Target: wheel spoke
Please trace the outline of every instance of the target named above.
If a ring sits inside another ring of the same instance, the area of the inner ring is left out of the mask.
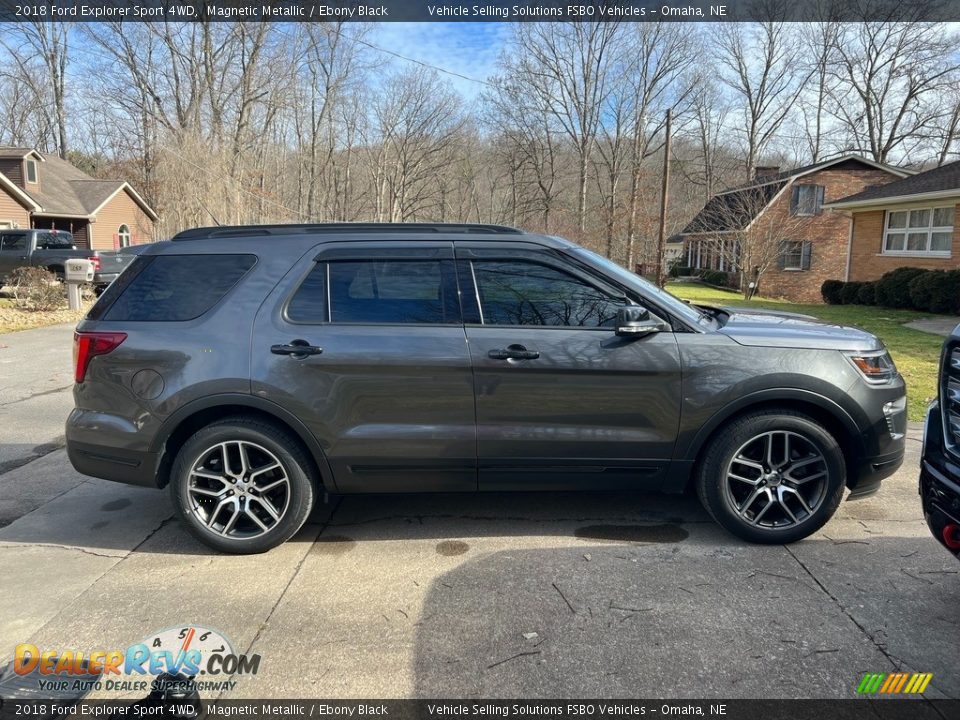
[[[766,513],[775,502],[767,491],[766,496],[768,501],[760,511],[752,519],[751,523],[755,525],[759,523],[760,520]]]
[[[241,465],[241,474],[245,476],[250,472],[250,464],[246,444],[241,442],[242,443],[238,443],[239,453]]]
[[[255,486],[258,491],[262,492],[266,492],[274,488],[287,483],[287,479],[285,477],[263,486]]]
[[[812,510],[800,492],[792,488],[784,487],[783,490],[784,493],[789,493],[795,497],[796,497],[806,513],[811,514]]]
[[[827,476],[827,471],[824,470],[809,476],[802,478],[797,478],[793,477],[791,473],[787,475],[787,478],[796,484],[803,484],[813,480],[817,480]]]
[[[789,507],[786,502],[783,496],[782,488],[778,488],[777,497],[776,501],[786,514],[789,516],[793,523],[797,523],[798,521],[796,516]]]
[[[224,526],[220,534],[227,536],[232,530],[241,514],[239,503],[234,504],[234,510],[228,522]]]
[[[729,478],[754,486],[760,483],[762,478],[758,477],[757,479],[750,479],[736,474],[732,472],[728,473]]]
[[[218,491],[216,491],[205,488],[195,486],[190,488],[190,492],[212,497],[222,497],[227,490],[226,486],[222,488]]]
[[[276,469],[281,468],[280,463],[274,462],[264,467],[257,469],[250,473],[250,479],[252,480],[263,474]]]
[[[245,515],[252,520],[260,527],[262,531],[266,532],[268,528],[260,519],[256,514],[251,511],[250,504],[250,499],[248,498],[244,509]]]
[[[274,506],[265,497],[256,497],[251,499],[256,501],[260,506],[264,508],[274,521],[279,521],[280,517],[278,512]]]
[[[191,474],[197,477],[218,481],[222,483],[226,483],[226,478],[219,474],[204,470],[200,468],[195,468]]]
[[[756,488],[750,495],[744,503],[739,506],[738,510],[741,515],[743,515],[761,494],[764,492],[762,488]]]

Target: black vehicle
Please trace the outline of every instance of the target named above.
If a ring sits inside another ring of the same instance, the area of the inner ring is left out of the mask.
[[[920,477],[920,490],[925,518],[934,536],[953,554],[960,559],[960,324],[944,343],[940,365],[938,397],[929,407],[926,419]]]
[[[288,539],[302,526],[318,493],[541,490],[631,490],[681,492],[692,483],[710,514],[729,531],[754,542],[783,543],[805,538],[829,520],[848,488],[852,497],[870,494],[903,462],[906,389],[881,341],[865,331],[818,322],[804,316],[690,306],[609,260],[567,241],[494,225],[321,225],[201,228],[146,250],[105,292],[76,332],[76,405],[65,428],[69,458],[80,472],[117,481],[170,489],[176,509],[189,531],[212,547],[238,553],[261,552]]]

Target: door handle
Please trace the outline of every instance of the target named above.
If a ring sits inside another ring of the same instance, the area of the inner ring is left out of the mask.
[[[504,349],[496,349],[489,351],[488,355],[491,359],[500,360],[508,360],[512,359],[523,360],[529,360],[538,359],[540,355],[539,351],[533,350],[527,350],[524,346],[517,344],[513,344]]]
[[[310,345],[308,341],[301,339],[296,339],[287,344],[278,344],[272,345],[270,349],[271,353],[278,355],[286,355],[301,359],[309,356],[322,354],[322,348],[316,346]]]

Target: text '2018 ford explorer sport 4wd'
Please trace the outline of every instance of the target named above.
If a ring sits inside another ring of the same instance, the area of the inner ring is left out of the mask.
[[[853,495],[869,494],[902,463],[906,421],[904,384],[879,339],[867,333],[794,315],[692,307],[598,255],[564,240],[497,226],[340,224],[196,229],[144,251],[101,298],[77,329],[75,403],[66,431],[69,457],[80,473],[157,488],[169,487],[176,510],[190,532],[211,547],[237,554],[264,551],[290,538],[303,524],[319,492],[354,493],[426,491],[590,490],[682,491],[692,482],[709,513],[728,530],[752,542],[781,543],[799,540],[821,527],[834,513],[847,487]]]

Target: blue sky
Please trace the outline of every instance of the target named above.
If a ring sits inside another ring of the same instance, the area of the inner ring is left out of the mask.
[[[371,43],[392,51],[466,76],[483,80],[494,74],[497,58],[509,35],[511,27],[510,23],[501,22],[481,23],[431,22],[427,23],[378,23],[374,25],[368,38]],[[457,91],[467,99],[473,99],[484,88],[480,84],[459,78],[445,75]],[[386,56],[390,63],[403,64],[402,60]]]

